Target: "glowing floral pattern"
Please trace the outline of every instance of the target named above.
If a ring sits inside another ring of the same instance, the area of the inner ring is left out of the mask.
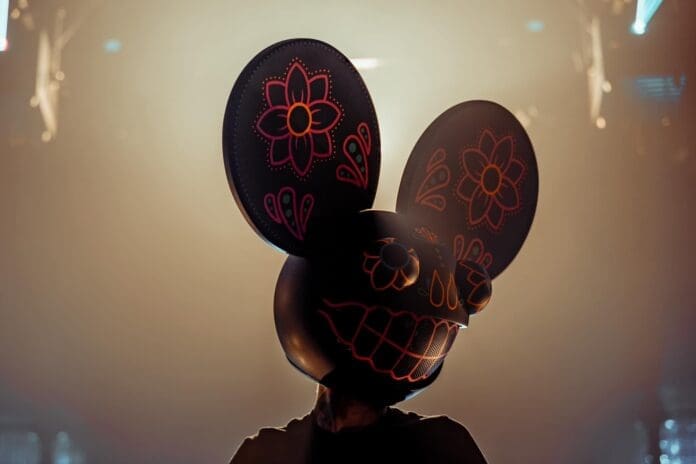
[[[480,137],[478,147],[465,149],[461,156],[464,174],[456,189],[457,196],[468,203],[468,220],[471,225],[485,223],[495,231],[499,231],[503,224],[506,213],[512,213],[520,207],[519,183],[525,171],[525,165],[515,157],[512,136],[506,136],[497,140],[490,130],[485,130]]]
[[[306,176],[315,158],[325,158],[332,155],[333,143],[329,132],[335,127],[341,117],[341,111],[338,106],[329,100],[329,77],[327,73],[317,73],[310,78],[307,71],[300,62],[293,62],[284,80],[271,80],[266,82],[264,94],[268,107],[257,120],[256,128],[264,137],[270,140],[269,160],[272,166],[280,166],[290,163],[295,172],[300,176]]]

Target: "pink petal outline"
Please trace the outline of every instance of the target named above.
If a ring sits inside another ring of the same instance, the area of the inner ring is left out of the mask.
[[[289,137],[272,140],[269,154],[270,154],[269,158],[271,166],[281,166],[287,162],[291,158],[290,145],[290,137]],[[288,144],[288,152],[287,156],[279,160],[274,158],[275,148],[276,144],[284,144],[282,143]]]
[[[313,141],[312,137],[308,133],[302,137],[303,139],[308,138],[309,142],[309,158],[306,165],[304,169],[301,169],[297,164],[295,157],[295,151],[293,141],[300,138],[294,137],[290,137],[290,160],[294,170],[297,172],[300,177],[304,177],[308,172],[311,167],[313,160],[315,156],[313,146]]]
[[[480,184],[473,179],[469,176],[465,175],[459,182],[456,189],[456,193],[458,197],[465,201],[470,201],[476,189]],[[465,195],[466,191],[462,190],[465,182],[471,187],[469,196]]]
[[[488,223],[494,230],[498,231],[502,225],[504,221],[504,211],[495,201],[491,201],[486,216],[485,216]],[[497,223],[493,223],[495,219],[491,216],[491,211],[497,211],[501,212],[497,219]]]
[[[315,156],[319,158],[324,158],[328,157],[332,154],[333,148],[331,137],[329,137],[327,133],[317,133],[311,132],[310,135],[312,139],[312,146]],[[315,137],[324,137],[328,142],[328,149],[327,153],[320,153],[313,149],[316,146],[315,141]]]
[[[513,159],[509,164],[508,169],[502,173],[508,178],[512,183],[516,185],[520,181],[524,174],[526,170],[525,165],[517,159]],[[514,176],[515,172],[510,170],[513,170],[513,166],[518,169],[516,177]]]
[[[513,141],[512,136],[506,136],[499,140],[496,144],[490,158],[491,162],[500,168],[501,172],[505,172],[508,168],[513,157]]]
[[[489,163],[487,156],[483,152],[476,148],[468,148],[463,151],[461,155],[462,163],[465,171],[472,179],[478,183],[482,182],[481,181],[482,174],[485,168]],[[478,169],[478,173],[474,171]]]
[[[309,106],[310,111],[312,115],[312,123],[311,132],[316,132],[320,133],[329,131],[336,125],[341,116],[341,112],[339,108],[333,103],[327,100],[323,100],[319,101],[313,101]],[[325,105],[331,109],[335,111],[335,115],[331,121],[324,126],[323,127],[322,122],[317,120],[314,115],[317,111],[321,111],[321,108],[316,107],[321,105]]]
[[[309,100],[309,92],[308,77],[307,73],[303,67],[299,62],[295,62],[288,72],[285,83],[286,100],[288,105],[291,105],[297,102],[301,102],[307,104]],[[298,71],[301,75],[297,78],[303,80],[304,89],[301,88],[297,89],[291,89],[290,85],[293,78]],[[296,100],[292,94],[294,91],[300,91],[300,99]]]
[[[283,119],[287,119],[287,112],[288,108],[284,106],[275,106],[266,110],[259,118],[256,125],[256,129],[265,137],[271,140],[281,139],[288,136],[289,132],[284,133],[286,134],[279,133],[278,135],[271,134],[265,131],[262,127],[262,123],[266,118],[277,117],[279,116],[273,116],[273,112],[274,113],[280,114],[280,112],[285,111],[286,115]],[[287,122],[285,125],[285,130],[287,131]]]
[[[494,135],[491,130],[485,129],[481,134],[479,140],[478,149],[489,156],[492,152],[496,144],[496,139]],[[490,144],[490,147],[485,147],[484,144]],[[490,148],[490,151],[486,150],[486,148]]]
[[[469,220],[471,221],[471,225],[476,225],[482,222],[486,218],[491,207],[492,202],[491,197],[483,192],[481,186],[478,186],[472,195],[472,198],[469,204]],[[475,212],[474,208],[479,202],[483,202],[483,206],[482,211],[478,217],[473,216]]]
[[[285,98],[286,92],[285,87],[285,83],[281,81],[275,80],[271,80],[266,83],[265,88],[265,94],[266,100],[269,106],[269,107],[280,106],[287,106],[287,99]],[[283,98],[283,101],[275,102],[272,101],[271,87],[282,87],[281,94]]]
[[[495,195],[494,198],[497,204],[501,207],[503,211],[513,211],[519,208],[520,202],[519,193],[516,187],[507,177],[503,176],[501,183],[501,186],[498,191]],[[513,192],[514,198],[514,205],[509,206],[502,201],[503,196],[502,192],[504,186],[505,187]]]
[[[327,74],[318,74],[311,78],[308,83],[310,95],[310,103],[319,100],[325,100],[328,98],[329,90],[329,82]],[[317,90],[316,87],[318,82],[323,81],[323,91],[320,95],[316,95],[313,93]]]

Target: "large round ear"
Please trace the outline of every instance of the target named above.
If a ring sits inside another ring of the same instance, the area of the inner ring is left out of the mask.
[[[532,223],[536,207],[538,191],[538,173],[533,148],[526,132],[514,116],[500,105],[485,101],[471,101],[456,105],[439,116],[426,130],[414,147],[403,174],[397,201],[397,211],[409,216],[412,221],[429,229],[440,241],[449,245],[458,261],[470,261],[482,265],[492,279],[502,272],[514,258],[524,242]]]
[[[277,43],[260,52],[244,69],[234,85],[226,107],[223,128],[223,151],[228,180],[237,203],[251,226],[266,240],[289,253],[304,256],[312,251],[312,244],[305,241],[309,229],[330,217],[369,208],[374,200],[380,167],[380,143],[377,120],[372,102],[363,80],[347,58],[328,44],[311,39],[295,39]]]

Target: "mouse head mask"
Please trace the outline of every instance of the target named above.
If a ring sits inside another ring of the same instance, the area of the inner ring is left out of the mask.
[[[276,283],[274,311],[277,334],[289,361],[304,374],[328,386],[346,388],[366,396],[398,401],[424,388],[436,378],[460,328],[468,326],[469,317],[482,310],[491,296],[491,280],[503,271],[518,252],[530,228],[535,210],[538,186],[537,167],[530,139],[512,114],[495,103],[480,101],[461,103],[444,112],[424,132],[410,155],[400,184],[396,212],[368,210],[374,201],[380,167],[380,137],[374,108],[365,84],[347,57],[323,42],[303,39],[277,43],[258,54],[241,73],[232,90],[225,113],[223,132],[223,151],[228,180],[238,205],[257,234],[289,255]]]

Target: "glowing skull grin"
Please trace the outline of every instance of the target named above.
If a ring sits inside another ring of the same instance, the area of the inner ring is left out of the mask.
[[[457,323],[429,316],[420,316],[407,311],[395,311],[382,306],[369,306],[355,302],[334,303],[323,299],[324,308],[318,311],[326,320],[340,343],[349,347],[354,358],[369,364],[374,371],[390,375],[393,380],[414,382],[427,378],[438,368],[450,349],[460,327]]]

